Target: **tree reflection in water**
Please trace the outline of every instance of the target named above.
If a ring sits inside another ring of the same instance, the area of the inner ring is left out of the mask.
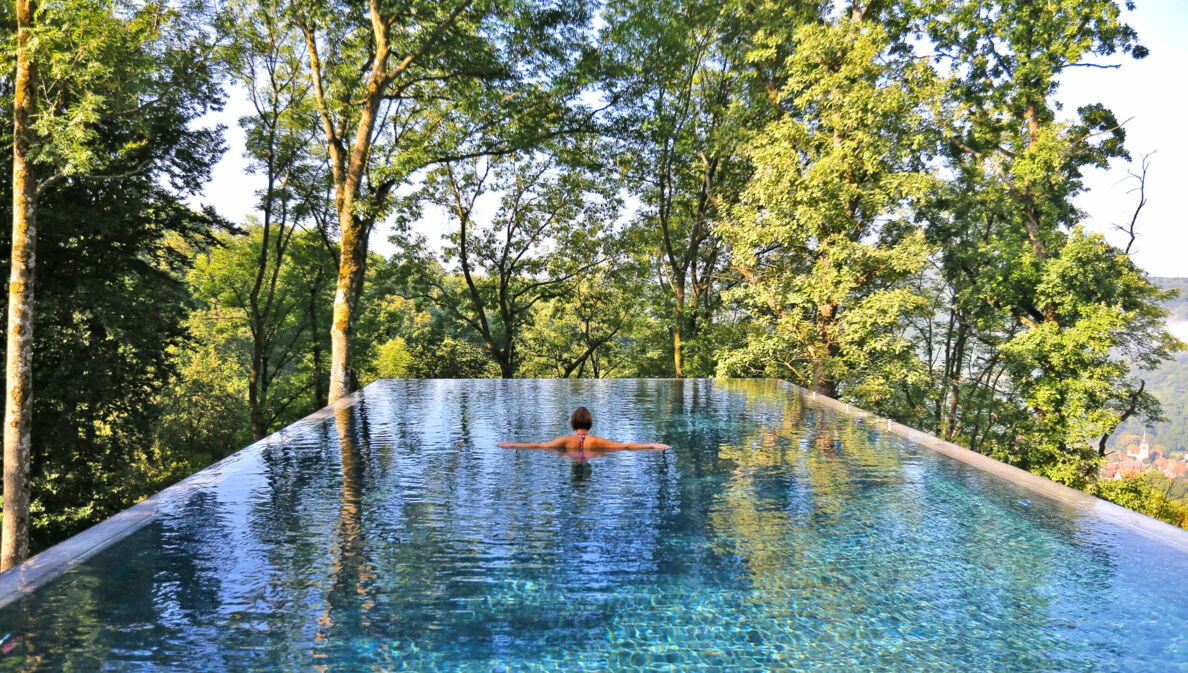
[[[325,597],[325,605],[318,621],[318,630],[314,640],[314,669],[322,673],[330,671],[327,648],[331,651],[350,646],[353,640],[366,636],[369,630],[368,615],[376,603],[374,582],[378,578],[367,553],[367,538],[363,518],[364,486],[368,461],[369,438],[366,426],[366,405],[361,403],[348,406],[340,405],[333,410],[341,467],[342,478],[338,520],[335,529],[335,543],[332,549],[332,583]]]

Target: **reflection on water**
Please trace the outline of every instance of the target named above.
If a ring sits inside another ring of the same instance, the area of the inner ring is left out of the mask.
[[[280,441],[255,446],[226,479],[166,502],[160,519],[19,603],[0,609],[1,671],[187,671],[592,670],[1101,671],[1188,671],[1188,558],[1172,549],[1064,508],[759,381],[393,381],[369,386],[358,403],[286,430]],[[655,453],[617,453],[583,465],[546,452],[498,450],[502,438],[565,435],[570,410],[580,404],[593,409],[596,433],[627,441],[663,441],[674,449]]]

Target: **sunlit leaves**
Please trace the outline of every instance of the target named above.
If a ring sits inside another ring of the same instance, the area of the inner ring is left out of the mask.
[[[797,50],[784,66],[788,76],[781,98],[789,113],[771,123],[750,145],[755,173],[738,206],[720,229],[733,246],[735,264],[745,280],[729,294],[748,307],[758,324],[748,332],[747,347],[724,358],[722,373],[785,374],[832,394],[839,383],[844,393],[877,404],[894,383],[919,377],[910,343],[901,335],[900,320],[925,302],[903,283],[919,271],[930,250],[920,234],[898,220],[909,206],[924,197],[935,183],[920,154],[931,143],[926,118],[936,79],[921,65],[887,58],[889,41],[880,26],[843,22],[837,25],[805,26],[796,32]]]

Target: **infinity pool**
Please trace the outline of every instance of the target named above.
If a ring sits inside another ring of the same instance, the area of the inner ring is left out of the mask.
[[[236,459],[164,495],[152,522],[36,591],[0,609],[1,671],[433,671],[574,670],[801,671],[1188,671],[1188,552],[1105,517],[1052,500],[886,432],[876,423],[827,409],[767,381],[484,381],[380,381],[361,392],[354,404],[300,423],[238,454]],[[560,455],[495,447],[502,440],[532,441],[566,433],[569,412],[580,404],[594,411],[594,432],[620,440],[670,442],[670,452],[612,454],[583,467]]]

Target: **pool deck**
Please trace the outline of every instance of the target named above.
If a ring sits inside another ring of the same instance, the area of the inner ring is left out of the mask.
[[[237,469],[239,463],[272,443],[284,441],[288,430],[320,423],[338,409],[352,406],[365,397],[366,387],[261,440],[29,559],[16,568],[0,574],[0,608],[32,592],[106,548],[150,523],[158,517],[163,501],[173,501],[219,482]],[[926,447],[1040,495],[1065,504],[1084,514],[1120,525],[1188,553],[1188,531],[1089,495],[872,413],[781,380],[780,387],[820,406],[851,416],[889,433]]]

